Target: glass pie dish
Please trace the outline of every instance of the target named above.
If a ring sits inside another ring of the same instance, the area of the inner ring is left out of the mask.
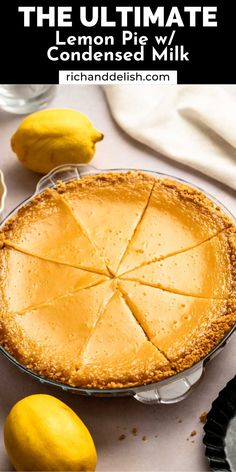
[[[112,397],[123,396],[132,396],[137,400],[143,403],[151,404],[160,403],[168,404],[178,402],[185,398],[191,392],[195,385],[199,382],[203,375],[208,361],[221,351],[234,331],[236,324],[232,328],[207,356],[187,370],[155,383],[126,388],[100,389],[96,389],[76,387],[69,386],[42,376],[30,370],[19,362],[2,347],[0,347],[1,353],[9,360],[20,369],[38,380],[42,383],[58,387],[68,392],[90,396],[108,396]],[[34,194],[30,198],[23,202],[6,217],[1,226],[23,206],[37,195],[44,191],[47,187],[54,187],[58,181],[67,182],[71,180],[84,178],[84,176],[104,173],[127,172],[135,169],[111,169],[101,170],[91,166],[85,165],[63,165],[53,170],[39,181]],[[164,174],[144,170],[143,172],[153,175],[159,179],[168,178],[174,179],[178,182],[187,184],[191,187],[198,188],[196,187],[181,179]],[[228,216],[235,222],[235,218],[221,203],[201,189],[199,189],[211,199]]]
[[[6,186],[4,180],[3,172],[0,169],[0,216],[2,212],[3,212],[5,199],[6,195]]]

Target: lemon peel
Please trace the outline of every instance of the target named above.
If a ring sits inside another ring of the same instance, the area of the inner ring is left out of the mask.
[[[83,114],[78,111],[70,109],[48,109],[33,113],[24,119],[11,138],[11,146],[21,163],[30,170],[40,173],[47,173],[55,167],[59,165],[66,164],[88,163],[94,156],[96,143],[103,139],[103,134],[95,129],[90,120]]]
[[[96,467],[97,457],[96,450],[91,436],[87,428],[73,410],[64,403],[51,395],[39,394],[27,396],[15,404],[11,410],[5,422],[4,431],[4,439],[9,458],[14,467],[18,471],[81,471],[90,472],[94,471]]]

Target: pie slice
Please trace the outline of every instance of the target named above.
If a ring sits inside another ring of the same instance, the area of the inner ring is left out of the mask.
[[[128,273],[121,277],[123,279],[132,280],[156,287],[163,288],[175,292],[195,296],[213,298],[227,298],[229,295],[236,280],[233,280],[233,267],[234,261],[231,255],[233,245],[236,245],[236,232],[232,230],[228,230],[194,248],[162,260],[145,265]]]
[[[154,180],[150,175],[136,172],[131,173],[102,174],[89,176],[82,179],[68,183],[62,183],[57,189],[71,206],[76,217],[86,228],[90,237],[104,257],[107,265],[112,273],[115,274],[119,263],[134,232],[138,224],[141,219],[146,206],[153,186]]]
[[[82,354],[81,360],[82,366],[74,375],[74,383],[89,386],[95,388],[127,387],[131,385],[143,384],[174,374],[168,361],[148,340],[143,330],[137,322],[120,292],[118,290],[110,300],[95,327]]]
[[[26,309],[49,301],[68,292],[72,292],[78,289],[91,286],[106,280],[106,276],[82,270],[62,264],[52,262],[20,252],[10,247],[3,247],[0,251],[0,314],[5,313],[18,312]]]
[[[79,223],[74,217],[72,212],[68,206],[55,190],[50,189],[45,191],[19,210],[16,217],[11,219],[4,228],[4,238],[7,244],[29,254],[38,256],[53,261],[106,274],[107,270],[104,262],[102,258]]]
[[[182,251],[202,243],[222,230],[232,224],[228,219],[206,196],[191,187],[167,180],[157,180],[152,193],[148,207],[138,228],[134,236],[119,267],[118,274],[122,274],[145,263]]]
[[[41,374],[45,374],[51,378],[55,379],[59,378],[62,383],[64,381],[69,382],[71,373],[78,364],[80,353],[106,304],[113,292],[112,281],[107,281],[96,286],[79,290],[72,294],[68,294],[58,298],[48,303],[20,313],[2,317],[0,326],[1,340],[3,346],[21,362],[27,367]]]
[[[196,298],[172,293],[155,288],[145,286],[135,282],[120,282],[119,286],[128,304],[149,338],[166,356],[170,361],[176,370],[179,371],[189,367],[209,353],[213,346],[217,344],[230,328],[235,321],[236,313],[229,315],[229,302],[226,300],[220,300]]]

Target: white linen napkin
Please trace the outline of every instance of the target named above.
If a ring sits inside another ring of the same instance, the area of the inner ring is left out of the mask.
[[[112,85],[104,87],[105,92],[113,117],[122,129],[134,138],[155,150],[181,163],[192,167],[231,187],[236,190],[236,102],[221,86],[200,86],[142,85],[137,84],[133,85]]]

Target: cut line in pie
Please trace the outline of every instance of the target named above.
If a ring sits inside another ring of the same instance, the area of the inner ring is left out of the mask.
[[[169,360],[177,370],[181,370],[181,366],[188,368],[197,360],[201,358],[209,352],[209,345],[214,346],[221,338],[223,325],[229,329],[232,325],[232,318],[228,317],[229,306],[233,307],[233,300],[219,300],[198,298],[171,293],[157,288],[149,287],[143,285],[136,282],[128,281],[119,282],[119,288],[123,294],[130,308],[146,334],[150,340]]]
[[[174,371],[169,362],[165,357],[147,338],[119,291],[116,291],[106,306],[97,323],[82,354],[81,363],[81,368],[75,372],[71,382],[77,384],[79,379],[83,386],[87,385],[95,388],[108,387],[106,388],[118,387],[122,387],[124,383],[128,386],[136,384],[138,385],[144,381],[149,382],[158,378],[166,377],[173,375]]]
[[[16,356],[27,368],[34,370],[42,375],[48,375],[55,380],[70,382],[70,377],[72,370],[76,368],[80,363],[80,353],[91,333],[98,319],[106,304],[114,292],[112,281],[107,281],[93,287],[82,289],[70,294],[64,295],[50,302],[25,311],[21,313],[17,313],[5,316],[5,322],[1,322],[1,341],[3,345],[11,354]]]
[[[44,260],[35,256],[31,256],[6,246],[0,251],[0,281],[1,279],[0,292],[1,296],[0,303],[0,314],[23,311],[30,307],[42,304],[69,292],[95,285],[107,279],[107,277],[100,274],[97,274],[62,264]]]
[[[144,284],[187,295],[199,297],[216,298],[227,298],[231,292],[234,281],[232,278],[233,265],[235,264],[233,253],[233,249],[236,245],[236,233],[233,228],[223,232],[194,248],[156,262],[150,263],[121,276],[121,279],[137,281]]]
[[[50,189],[36,197],[29,203],[18,211],[17,217],[10,220],[6,225],[2,237],[8,245],[26,253],[40,257],[51,261],[63,263],[68,265],[109,275],[103,259],[98,252],[79,223],[74,217],[69,207],[55,190]]]
[[[57,187],[58,191],[68,203],[71,207],[78,221],[83,222],[91,239],[104,257],[107,265],[112,273],[115,274],[119,263],[124,253],[147,206],[152,190],[154,182],[154,178],[147,174],[137,172],[137,173],[104,174],[96,176],[89,176],[77,181],[73,181],[67,184],[62,183]]]
[[[207,240],[232,224],[227,217],[222,217],[222,212],[218,209],[201,193],[185,185],[168,180],[157,180],[153,190],[149,204],[137,231],[134,236],[118,269],[117,275],[121,275],[135,268],[144,264],[193,247]]]

